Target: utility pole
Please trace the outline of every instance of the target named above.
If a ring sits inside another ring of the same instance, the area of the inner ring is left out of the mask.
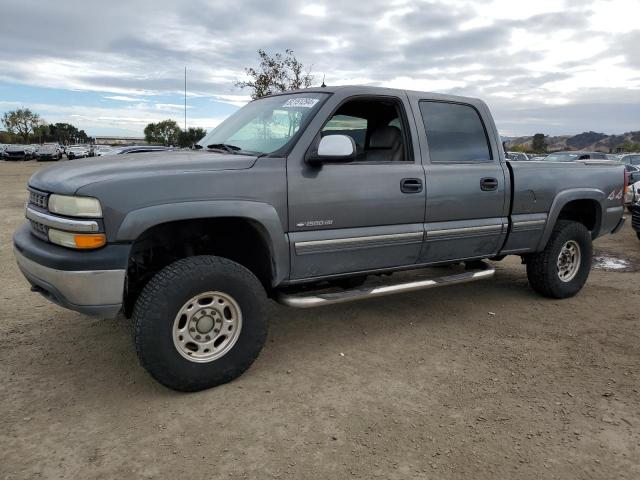
[[[187,129],[187,70],[185,65],[184,74],[184,130],[186,133]]]

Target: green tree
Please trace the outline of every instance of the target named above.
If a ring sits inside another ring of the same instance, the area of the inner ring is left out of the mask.
[[[542,133],[537,133],[533,136],[532,143],[532,150],[537,153],[545,153],[547,149],[547,144],[545,139],[545,135]]]
[[[41,122],[38,126],[34,127],[33,136],[36,142],[40,143],[47,142],[51,141],[50,127],[47,123]]]
[[[26,108],[23,108],[4,113],[2,120],[2,122],[9,133],[15,134],[21,137],[25,143],[29,143],[29,137],[40,124],[41,120],[39,115]]]
[[[58,142],[62,144],[85,143],[90,139],[84,130],[80,130],[72,124],[65,123],[48,124],[48,135],[45,141]]]
[[[271,56],[261,48],[258,52],[260,60],[260,65],[256,68],[251,67],[245,68],[245,73],[251,79],[247,81],[238,81],[234,84],[240,88],[249,88],[251,91],[251,98],[255,99],[275,93],[310,87],[313,81],[313,77],[310,73],[310,69],[304,71],[304,66],[295,56],[293,50],[289,49],[285,50],[284,54],[280,53]]]
[[[616,147],[616,151],[621,152],[636,152],[640,151],[640,144],[631,142],[632,141],[627,140]]]
[[[9,144],[14,142],[14,135],[8,132],[4,131],[0,131],[0,144]]]
[[[178,142],[179,147],[190,147],[196,143],[204,137],[207,133],[205,129],[200,128],[196,128],[190,127],[185,131],[181,131],[179,135]]]
[[[181,130],[176,121],[170,119],[155,123],[151,123],[146,126],[144,130],[145,138],[147,142],[165,145],[165,146],[176,145],[178,141]]]

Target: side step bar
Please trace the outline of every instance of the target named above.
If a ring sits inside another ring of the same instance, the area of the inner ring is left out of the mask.
[[[452,275],[389,285],[362,287],[336,292],[313,294],[289,294],[280,292],[275,299],[280,303],[289,307],[306,308],[335,304],[382,296],[450,285],[465,283],[489,278],[494,275],[495,269],[487,264],[480,262],[481,266],[472,270]]]

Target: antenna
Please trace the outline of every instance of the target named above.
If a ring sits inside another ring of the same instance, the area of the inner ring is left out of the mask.
[[[321,88],[326,88],[325,79],[325,74],[323,74],[323,79],[322,83]]]
[[[185,65],[184,74],[184,129],[186,133],[187,127],[187,69]]]

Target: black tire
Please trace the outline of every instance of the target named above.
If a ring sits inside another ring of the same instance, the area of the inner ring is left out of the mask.
[[[263,286],[251,272],[242,266],[227,259],[213,256],[196,256],[179,260],[166,267],[156,274],[144,288],[137,300],[133,312],[133,334],[136,351],[141,365],[161,384],[178,391],[197,391],[213,387],[233,380],[249,368],[260,352],[266,340],[268,324],[265,314],[266,296]],[[173,335],[174,321],[181,308],[196,295],[209,291],[221,292],[232,297],[240,308],[242,320],[239,336],[228,352],[218,359],[203,363],[187,360],[174,344]]]
[[[640,232],[636,232],[636,235],[639,240],[640,240]]]
[[[583,224],[572,221],[559,220],[555,226],[544,250],[530,256],[527,262],[527,274],[530,285],[535,291],[544,296],[559,299],[571,297],[578,293],[586,282],[590,271],[592,258],[592,241],[590,233]],[[566,282],[560,279],[557,263],[562,247],[571,239],[579,246],[580,252],[579,267],[573,278]]]

